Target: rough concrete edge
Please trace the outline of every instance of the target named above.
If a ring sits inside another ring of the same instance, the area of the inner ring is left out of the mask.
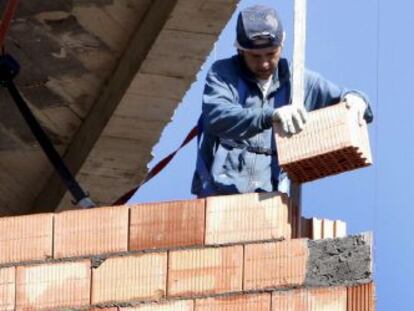
[[[370,263],[370,267],[371,275],[374,271],[374,239],[373,232],[369,231],[365,232],[362,232],[361,234],[366,243],[370,246],[370,256],[371,258]]]
[[[306,286],[321,286],[325,287],[345,285],[350,286],[372,282],[373,262],[372,233],[368,232],[343,238],[316,240],[308,240],[309,257],[307,264],[307,271],[304,284]]]

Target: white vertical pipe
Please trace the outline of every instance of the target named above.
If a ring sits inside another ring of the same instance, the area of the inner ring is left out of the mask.
[[[304,105],[304,80],[305,58],[306,36],[306,7],[307,3],[306,0],[295,0],[294,5],[294,36],[293,57],[292,88],[292,105],[296,106],[296,107]],[[301,223],[302,209],[302,190],[301,184],[295,183],[293,182],[290,187],[290,202],[291,208],[297,208],[298,212],[297,222],[296,220],[297,232],[293,234],[299,237],[302,235],[302,227]]]
[[[307,0],[294,0],[294,35],[293,58],[293,71],[292,75],[293,79],[292,86],[292,105],[299,106],[303,106],[304,102],[304,78],[305,58],[306,36],[306,10]]]

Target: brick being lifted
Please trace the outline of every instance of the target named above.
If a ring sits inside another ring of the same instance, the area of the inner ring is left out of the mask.
[[[105,310],[255,310],[308,311],[329,310],[374,311],[374,286],[372,280],[372,262],[371,239],[365,235],[346,236],[344,223],[333,221],[301,218],[284,195],[275,194],[249,194],[193,200],[122,206],[48,214],[4,218],[0,220],[0,310],[57,310],[62,309]]]
[[[302,183],[360,168],[368,166],[372,164],[372,158],[369,140],[368,129],[366,124],[360,125],[353,111],[347,108],[345,102],[335,105],[314,111],[309,113],[309,119],[303,131],[295,135],[291,136],[284,134],[280,126],[275,126],[276,145],[278,150],[279,162],[280,166],[286,171],[291,179],[296,182]]]

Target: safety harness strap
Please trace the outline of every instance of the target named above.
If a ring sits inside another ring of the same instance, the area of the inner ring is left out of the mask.
[[[199,134],[199,129],[196,125],[188,134],[180,146],[173,152],[168,155],[155,165],[147,174],[142,182],[136,187],[132,189],[123,195],[112,204],[114,205],[121,205],[126,203],[134,194],[140,187],[160,173],[172,160],[178,152],[180,150]]]

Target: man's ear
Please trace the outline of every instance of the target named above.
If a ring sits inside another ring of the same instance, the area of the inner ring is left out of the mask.
[[[281,45],[279,45],[283,48],[284,47],[284,43],[286,38],[286,32],[284,31],[283,33]]]
[[[239,55],[244,55],[244,51],[240,49],[237,49],[238,56]]]

